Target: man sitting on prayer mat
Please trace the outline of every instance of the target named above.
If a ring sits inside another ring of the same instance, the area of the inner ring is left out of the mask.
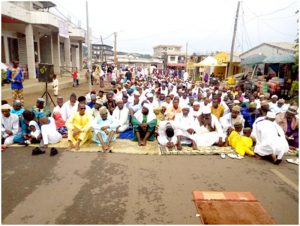
[[[162,121],[159,126],[158,131],[158,135],[157,140],[160,145],[165,146],[170,149],[176,146],[178,147],[180,145],[178,141],[181,141],[177,139],[178,127],[174,121]]]
[[[87,106],[83,103],[79,103],[78,106],[78,111],[67,120],[66,125],[68,129],[68,136],[69,148],[71,149],[75,148],[77,150],[81,149],[79,147],[92,137],[91,126],[91,116],[85,112]]]
[[[113,118],[109,113],[106,107],[105,108],[104,106],[100,108],[100,116],[98,116],[94,119],[92,123],[92,127],[94,130],[93,141],[101,145],[103,153],[104,152],[111,151],[111,142],[116,140],[115,132],[117,124],[115,123]]]
[[[141,146],[145,146],[147,141],[153,141],[154,139],[154,133],[157,122],[157,120],[152,108],[150,107],[148,103],[144,103],[144,104],[141,110],[137,111],[134,115],[132,119],[132,123],[134,130],[134,141],[138,141],[138,145]]]

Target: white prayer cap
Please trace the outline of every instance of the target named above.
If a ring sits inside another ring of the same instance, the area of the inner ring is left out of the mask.
[[[147,98],[149,98],[153,97],[153,94],[150,92],[146,94]]]
[[[274,112],[268,111],[266,117],[271,119],[275,119],[276,118],[276,114]]]
[[[180,107],[183,109],[187,108],[190,109],[190,106],[186,104],[184,104]]]
[[[259,98],[265,97],[266,96],[262,94],[262,95],[259,96]]]
[[[104,101],[99,99],[97,99],[96,102],[97,104],[102,105],[104,104]]]
[[[272,94],[271,99],[273,98],[277,98],[278,100],[278,96],[277,95],[273,95]]]
[[[138,96],[140,96],[140,94],[136,89],[133,93],[133,95]]]
[[[148,103],[144,103],[143,106],[144,107],[148,109],[149,111],[151,109],[151,105]]]
[[[109,113],[108,112],[108,111],[106,107],[104,106],[102,106],[99,110],[100,115],[103,114]]]
[[[193,106],[198,105],[200,106],[200,103],[197,101],[196,100],[193,104]]]
[[[202,110],[202,114],[210,114],[211,112],[211,108],[207,106],[204,106]]]
[[[126,88],[122,88],[121,92],[122,90],[122,92],[126,92]]]
[[[163,107],[167,108],[168,106],[169,105],[165,102],[163,102],[161,106],[162,107]]]
[[[234,100],[234,104],[240,104],[240,101],[238,100]]]
[[[38,126],[36,121],[33,120],[29,122],[29,126],[36,126],[34,127]]]
[[[116,97],[116,103],[121,102],[123,102],[122,98],[118,97],[117,99]]]
[[[1,106],[1,109],[4,110],[10,110],[11,108],[12,107],[8,104],[5,104]]]

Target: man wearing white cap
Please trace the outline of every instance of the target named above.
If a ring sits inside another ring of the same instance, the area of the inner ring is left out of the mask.
[[[196,129],[196,139],[197,146],[211,146],[216,143],[220,146],[222,146],[224,141],[225,141],[225,136],[223,135],[223,131],[220,123],[215,115],[211,114],[211,108],[207,106],[202,109],[202,114],[198,119],[198,123]]]
[[[3,150],[9,145],[13,144],[13,140],[14,138],[17,134],[19,130],[19,119],[18,115],[10,113],[11,109],[11,107],[9,104],[5,104],[1,106],[1,110],[2,114],[1,115],[1,145],[2,143],[1,149]]]
[[[132,123],[134,130],[134,141],[138,141],[138,145],[141,146],[145,146],[148,140],[149,141],[153,141],[154,139],[154,133],[157,122],[157,120],[152,108],[151,107],[148,103],[144,103],[142,109],[138,110],[134,115],[132,119]]]
[[[227,136],[227,132],[230,127],[234,129],[234,123],[241,120],[243,125],[244,125],[244,121],[245,121],[243,117],[240,113],[241,108],[238,106],[233,106],[231,113],[226,114],[222,117],[220,119],[221,127],[222,125],[224,135]],[[239,134],[242,135],[242,134],[243,133]]]
[[[281,113],[283,113],[287,111],[289,106],[290,105],[286,105],[285,102],[285,100],[281,98],[281,99],[278,100],[276,105],[272,105],[272,108],[269,109],[276,114]]]
[[[188,105],[184,105],[182,108],[182,112],[175,115],[175,120],[174,120],[178,126],[179,130],[178,131],[178,139],[179,141],[177,149],[180,150],[182,149],[181,144],[188,144],[192,143],[192,146],[195,151],[197,149],[194,133],[195,135],[195,130],[193,129],[195,126],[193,115],[189,114],[190,110],[190,108]]]
[[[284,154],[288,152],[289,148],[289,146],[287,140],[286,140],[284,132],[280,126],[275,122],[274,121],[276,117],[275,113],[268,111],[265,120],[260,121],[257,125],[256,144],[254,151],[254,152],[260,156],[271,156],[274,164],[279,164],[281,161]]]
[[[278,97],[277,95],[272,95],[271,97],[271,101],[269,103],[270,110],[272,111],[273,108],[277,105]]]
[[[133,95],[133,99],[131,103],[129,100],[129,113],[132,117],[138,110],[142,109],[141,108],[140,93],[138,91],[134,91]]]
[[[193,104],[192,109],[191,108],[190,113],[194,119],[194,121],[197,121],[198,123],[198,118],[202,113],[200,109],[200,103],[197,101],[196,100]]]
[[[98,99],[97,99],[95,104],[91,111],[91,115],[93,119],[94,119],[99,116],[100,116],[100,112],[99,110],[104,104],[104,102],[102,100]]]
[[[112,116],[114,121],[117,126],[116,131],[118,133],[123,132],[129,128],[129,109],[126,107],[125,107],[122,99],[118,98],[116,101],[117,106],[114,110]]]

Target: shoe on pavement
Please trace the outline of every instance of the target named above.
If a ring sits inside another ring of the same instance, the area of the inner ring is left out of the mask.
[[[44,151],[43,151],[39,148],[37,147],[32,150],[32,155],[38,155],[43,154],[46,152]]]
[[[55,148],[51,148],[50,152],[50,156],[56,156],[54,155],[58,154],[58,150]]]

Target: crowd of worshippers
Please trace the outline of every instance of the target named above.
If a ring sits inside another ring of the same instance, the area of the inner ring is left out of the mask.
[[[190,145],[194,150],[213,145],[221,146],[232,146],[239,156],[250,155],[267,156],[271,158],[274,163],[279,163],[286,152],[290,149],[295,149],[299,147],[298,129],[298,109],[297,104],[286,104],[284,99],[280,99],[275,95],[269,97],[255,92],[251,94],[242,92],[239,87],[233,88],[228,88],[220,86],[211,86],[204,83],[187,80],[183,81],[177,78],[157,78],[150,81],[138,81],[134,82],[128,81],[123,84],[116,84],[112,91],[106,93],[102,90],[97,91],[93,90],[85,96],[78,96],[73,92],[65,103],[62,97],[57,97],[57,103],[52,112],[45,104],[44,99],[38,98],[35,106],[30,109],[23,109],[21,101],[14,101],[12,108],[6,101],[2,102],[2,129],[2,151],[14,143],[26,145],[33,143],[39,143],[44,147],[61,141],[62,138],[68,138],[68,149],[80,150],[82,145],[89,140],[98,144],[100,150],[106,152],[111,151],[113,143],[122,133],[132,133],[132,141],[136,141],[138,146],[146,146],[147,142],[157,139],[159,144],[169,149],[182,150],[182,145]]]

